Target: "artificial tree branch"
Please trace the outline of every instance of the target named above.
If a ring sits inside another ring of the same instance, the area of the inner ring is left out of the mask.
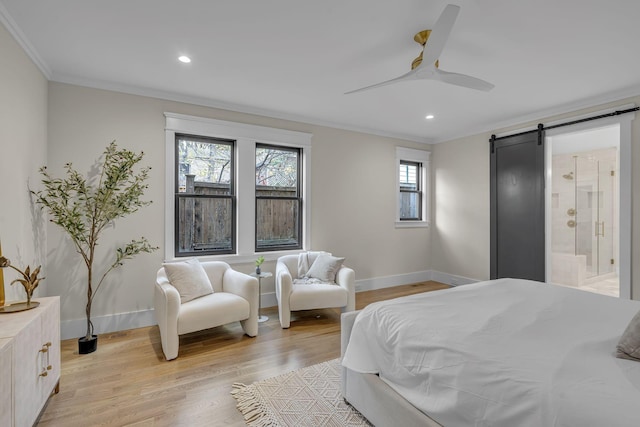
[[[106,277],[112,270],[124,265],[122,261],[133,259],[135,255],[137,255],[143,252],[150,253],[160,248],[157,247],[152,247],[149,243],[146,238],[143,237],[139,240],[133,240],[123,248],[116,248],[116,259],[104,273],[101,278],[93,293],[94,298]]]

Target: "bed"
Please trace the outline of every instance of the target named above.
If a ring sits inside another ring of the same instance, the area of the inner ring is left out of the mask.
[[[517,279],[500,279],[375,303],[358,312],[344,313],[342,320],[343,397],[377,427],[394,426],[462,427],[467,426],[517,427],[534,426],[640,426],[640,362],[615,357],[616,345],[627,325],[640,309],[640,302],[624,300],[553,285]]]

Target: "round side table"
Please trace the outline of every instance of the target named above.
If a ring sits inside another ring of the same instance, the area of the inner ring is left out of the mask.
[[[261,306],[261,280],[264,278],[268,278],[273,276],[274,275],[270,272],[262,272],[258,274],[254,272],[250,274],[250,275],[257,278],[259,282],[259,303],[258,322],[262,323],[267,321],[268,317],[260,314]]]

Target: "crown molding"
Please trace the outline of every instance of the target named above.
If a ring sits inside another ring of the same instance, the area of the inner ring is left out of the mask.
[[[359,127],[337,122],[320,120],[316,118],[238,104],[207,98],[191,96],[172,92],[80,77],[66,75],[54,74],[50,80],[63,83],[93,88],[172,101],[260,116],[362,133],[403,140],[430,145],[442,143],[465,137],[486,133],[493,133],[497,130],[517,126],[551,117],[586,109],[613,102],[621,101],[633,97],[640,96],[640,85],[635,86],[569,103],[501,121],[492,122],[482,126],[471,127],[459,132],[440,138],[418,137],[414,135],[390,132],[379,129]]]
[[[443,138],[435,139],[431,144],[437,144],[475,135],[487,133],[496,133],[496,130],[504,129],[516,126],[521,126],[533,122],[538,122],[544,119],[595,107],[610,103],[626,100],[640,95],[640,85],[625,88],[617,91],[604,94],[561,105],[553,108],[541,110],[525,115],[512,118],[502,121],[498,121],[488,125],[469,128],[456,134]],[[518,132],[516,131],[510,131],[509,133]]]
[[[368,134],[426,144],[434,143],[432,138],[419,138],[414,135],[390,132],[379,129],[359,127],[343,123],[321,120],[311,117],[255,107],[227,102],[208,98],[186,95],[173,92],[99,80],[89,79],[83,77],[54,73],[50,80],[56,82],[135,95],[160,99],[231,111],[296,122]]]
[[[33,62],[43,74],[47,80],[51,80],[51,76],[52,74],[50,68],[47,64],[41,57],[25,35],[20,29],[17,24],[10,15],[3,3],[0,1],[0,21]]]

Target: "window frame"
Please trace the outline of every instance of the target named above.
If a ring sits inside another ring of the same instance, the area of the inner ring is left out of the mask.
[[[174,204],[175,176],[175,134],[182,134],[236,141],[234,152],[235,163],[236,205],[235,253],[215,255],[195,255],[201,260],[221,260],[232,264],[254,262],[258,254],[255,249],[255,144],[270,144],[278,146],[300,148],[302,169],[301,185],[303,198],[302,212],[302,249],[262,251],[258,255],[263,255],[267,261],[276,260],[279,256],[298,253],[311,247],[311,169],[311,144],[312,134],[308,133],[187,115],[165,112],[165,213],[164,258],[167,262],[181,260],[185,257],[175,257],[175,208]]]
[[[395,170],[396,192],[395,228],[413,228],[428,227],[430,223],[430,151],[414,149],[402,147],[396,147],[396,166]],[[414,164],[420,164],[419,179],[418,185],[421,195],[420,209],[421,213],[421,219],[400,219],[400,213],[403,191],[400,184],[400,169],[403,162]]]
[[[187,257],[230,254],[235,253],[236,249],[236,230],[237,224],[236,207],[237,201],[236,197],[235,152],[236,140],[225,139],[180,133],[175,133],[174,140],[174,195],[175,199],[174,212],[174,254],[175,258],[182,258]],[[179,192],[179,160],[178,151],[179,139],[187,137],[200,142],[228,145],[231,147],[230,191],[230,195],[199,195]],[[231,200],[231,248],[227,250],[211,250],[179,252],[179,240],[178,236],[179,232],[179,203],[181,198],[208,199],[227,199]]]
[[[423,166],[421,162],[412,161],[404,160],[400,160],[399,167],[401,169],[403,165],[410,166],[416,166],[416,190],[411,190],[403,187],[399,179],[400,203],[402,205],[402,193],[417,194],[418,198],[418,216],[413,218],[405,218],[399,215],[399,221],[422,221],[424,213],[423,212],[423,203],[422,203],[424,195],[422,185]]]
[[[301,183],[302,181],[302,149],[298,147],[290,147],[272,144],[268,144],[256,142],[254,152],[259,148],[273,149],[285,151],[296,152],[298,157],[297,163],[296,180],[296,197],[272,196],[258,196],[257,191],[255,194],[255,215],[254,248],[256,253],[269,252],[284,250],[299,250],[304,247],[303,224],[303,192]],[[293,200],[297,201],[298,209],[297,227],[298,237],[298,244],[294,246],[290,245],[275,246],[268,248],[259,248],[257,235],[258,221],[258,200]]]

